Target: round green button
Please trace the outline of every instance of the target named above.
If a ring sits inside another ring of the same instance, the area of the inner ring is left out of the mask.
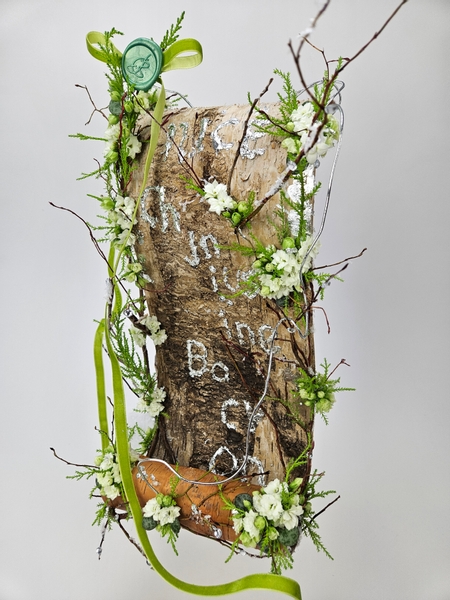
[[[122,57],[122,71],[125,78],[139,90],[148,91],[153,85],[159,76],[161,71],[163,60],[163,56],[161,48],[152,40],[145,38],[138,38],[130,43],[125,50]]]

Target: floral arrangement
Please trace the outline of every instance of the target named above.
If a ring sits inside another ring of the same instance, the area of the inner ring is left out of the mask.
[[[91,118],[96,112],[108,122],[103,138],[76,133],[75,138],[104,142],[103,162],[80,178],[101,178],[105,189],[103,195],[90,195],[101,206],[100,225],[87,224],[95,247],[106,263],[108,275],[107,299],[103,318],[99,320],[94,342],[99,428],[101,447],[92,465],[85,465],[70,478],[95,478],[91,495],[101,499],[94,522],[104,526],[101,548],[106,528],[117,522],[128,538],[163,577],[184,591],[209,595],[256,587],[264,580],[264,587],[280,590],[300,599],[298,583],[279,575],[293,566],[293,554],[302,534],[311,538],[316,548],[331,557],[317,531],[317,516],[337,499],[318,512],[313,512],[312,501],[335,492],[315,490],[324,473],[311,470],[314,416],[318,414],[327,422],[337,392],[351,390],[332,377],[335,371],[325,359],[319,372],[299,355],[292,393],[282,397],[271,397],[268,391],[277,330],[271,337],[265,390],[249,419],[249,432],[253,419],[264,400],[281,402],[289,418],[302,429],[308,442],[300,455],[287,462],[284,479],[275,478],[264,485],[249,484],[245,476],[220,477],[210,468],[227,524],[231,524],[234,539],[222,539],[222,531],[208,514],[203,518],[195,504],[189,517],[182,513],[181,503],[190,495],[176,490],[180,480],[193,484],[178,466],[167,465],[176,476],[159,489],[140,468],[144,460],[150,460],[157,429],[163,424],[166,393],[151,365],[147,344],[162,346],[169,337],[155,314],[149,314],[145,296],[146,286],[151,283],[138,252],[137,215],[166,109],[175,109],[182,95],[175,93],[167,97],[161,76],[164,70],[197,66],[203,55],[197,40],[179,40],[184,11],[159,44],[139,38],[122,53],[113,45],[113,38],[122,34],[114,29],[104,34],[88,33],[87,44],[92,56],[106,63],[109,98],[108,113],[96,106],[85,88],[93,107]],[[315,267],[327,208],[317,233],[312,225],[314,198],[322,185],[314,179],[321,160],[341,143],[342,117],[338,76],[361,52],[349,59],[338,59],[333,70],[322,52],[327,69],[321,81],[307,87],[300,66],[300,53],[316,23],[329,4],[327,0],[301,39],[297,51],[289,44],[305,93],[301,99],[292,83],[290,74],[275,70],[282,83],[277,117],[270,114],[258,104],[262,95],[252,102],[243,133],[254,111],[254,131],[276,138],[286,153],[286,169],[262,199],[253,189],[242,199],[233,197],[230,187],[235,160],[227,184],[213,176],[202,180],[186,160],[185,184],[205,205],[205,218],[223,219],[243,241],[220,247],[248,258],[250,267],[233,296],[262,297],[272,308],[290,333],[305,339],[312,334],[308,314],[331,280],[340,280],[339,274]],[[231,549],[230,558],[243,546],[271,559],[271,574],[246,578],[220,586],[197,586],[180,581],[167,573],[156,558],[146,532],[155,530],[168,539],[175,552],[178,535],[187,518],[207,523],[215,538]],[[253,219],[277,193],[280,199],[267,222],[278,243],[265,244],[252,229]],[[124,383],[135,399],[135,411],[147,416],[147,426],[127,423]],[[105,350],[111,365],[114,396],[110,426],[103,360]],[[141,187],[135,199],[130,192],[140,156],[147,149]],[[230,496],[225,483],[234,480],[246,485],[249,491]],[[140,542],[133,541],[121,522],[133,518]],[[155,60],[155,74],[145,87],[139,84],[144,70],[150,68]],[[125,58],[138,44],[143,44],[150,55],[134,55],[130,65]],[[136,494],[138,478],[152,497],[144,501]],[[150,141],[142,135],[150,120]],[[109,245],[108,253],[101,250],[104,243]],[[407,0],[403,1],[383,28]],[[328,202],[332,182],[327,189]]]

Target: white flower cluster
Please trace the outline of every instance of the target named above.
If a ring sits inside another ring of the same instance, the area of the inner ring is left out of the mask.
[[[270,540],[276,540],[280,535],[280,528],[290,531],[299,526],[299,517],[303,512],[303,508],[300,504],[300,498],[298,494],[293,492],[292,487],[297,491],[301,483],[301,479],[297,479],[291,487],[285,482],[275,479],[259,492],[253,492],[252,503],[244,501],[246,511],[235,511],[240,514],[233,517],[233,526],[236,533],[240,534],[240,542],[247,547],[255,547],[265,535]]]
[[[100,469],[96,476],[97,483],[100,488],[100,494],[111,500],[113,500],[121,494],[121,485],[122,481],[119,466],[117,462],[117,457],[114,449],[112,446],[108,446],[104,452],[98,454],[94,460],[94,464]],[[131,463],[135,463],[139,458],[139,454],[130,448],[130,459]]]
[[[102,199],[101,205],[107,212],[107,217],[112,229],[110,236],[110,240],[117,248],[121,248],[126,240],[127,246],[134,246],[136,239],[135,235],[131,232],[132,224],[132,217],[134,213],[136,204],[134,199],[130,197],[125,197],[117,195],[115,200],[106,197]],[[138,266],[142,269],[141,265],[137,262]]]
[[[209,211],[214,212],[219,215],[224,211],[228,209],[233,209],[237,207],[237,203],[232,197],[228,195],[226,184],[218,183],[215,179],[212,183],[206,183],[204,187],[204,197],[210,206]]]
[[[163,405],[166,395],[164,388],[158,388],[156,385],[149,400],[148,395],[140,396],[137,404],[135,408],[135,411],[149,414],[152,418],[158,416],[163,409]]]
[[[150,333],[150,337],[155,345],[160,345],[166,341],[167,337],[165,330],[160,328],[161,324],[155,316],[148,315],[140,319],[140,323],[145,326]],[[133,326],[130,326],[130,334],[134,342],[137,346],[141,347],[145,344],[146,334],[140,329]]]
[[[104,150],[105,159],[112,163],[117,161],[119,157],[118,150],[118,142],[121,135],[121,126],[119,122],[114,124],[109,124],[105,133],[105,137],[107,141]],[[123,121],[122,123],[122,140],[126,140],[126,145],[127,155],[133,160],[141,150],[142,144],[134,134],[126,130]]]
[[[301,290],[300,275],[300,269],[303,262],[312,242],[312,236],[308,236],[303,243],[300,249],[293,248],[281,249],[277,249],[273,246],[268,248],[272,253],[269,261],[265,260],[264,254],[257,255],[258,260],[253,263],[253,268],[258,276],[260,284],[260,294],[264,297],[276,299],[288,296],[294,289]],[[313,260],[319,251],[319,243],[316,243],[307,258],[303,266],[303,270],[307,270],[311,268]]]
[[[317,142],[312,146],[317,130],[321,124],[320,120],[313,121],[315,110],[312,102],[306,102],[291,113],[291,121],[287,124],[287,129],[297,133],[300,137],[288,137],[283,140],[281,145],[291,154],[296,155],[303,149],[309,164],[314,164],[319,157],[324,157],[330,148],[332,148],[339,135],[339,124],[336,118],[330,114],[327,115],[327,123],[320,133]]]
[[[158,494],[156,497],[148,501],[143,508],[143,513],[144,517],[150,517],[161,526],[174,523],[174,521],[180,516],[180,507],[176,506],[175,500],[169,495]]]

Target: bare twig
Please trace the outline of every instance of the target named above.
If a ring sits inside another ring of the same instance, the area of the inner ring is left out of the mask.
[[[311,517],[311,521],[315,520],[316,518],[324,512],[332,505],[340,499],[340,495],[328,504],[321,510],[313,516]]]
[[[343,66],[336,70],[336,73],[340,73],[352,62],[370,46],[379,36],[399,11],[402,7],[402,6],[408,2],[408,0],[402,0],[400,3],[383,25],[361,49],[354,55],[350,58],[345,59],[346,62]]]
[[[86,126],[89,125],[93,116],[96,112],[100,113],[107,121],[108,117],[103,113],[103,109],[104,111],[106,107],[101,109],[98,109],[95,104],[92,98],[88,89],[86,85],[75,84],[75,87],[77,87],[85,90],[93,107],[94,107],[93,111],[92,111],[88,121],[85,124]]]
[[[53,447],[50,447],[50,449],[53,453],[56,458],[61,461],[70,466],[95,469],[96,467],[92,465],[80,464],[70,462],[64,459],[58,455]]]
[[[230,194],[231,181],[236,164],[239,157],[242,144],[247,132],[247,127],[251,116],[258,102],[259,102],[263,95],[265,95],[273,81],[273,78],[270,78],[269,82],[264,89],[260,94],[253,102],[249,110],[246,120],[244,124],[241,138],[239,142],[230,171],[227,184],[227,194]]]
[[[349,257],[338,262],[330,264],[331,265],[326,265],[315,267],[314,267],[310,270],[319,270],[335,266],[337,266],[350,260],[352,260],[361,257],[367,250],[367,248],[364,248],[359,254],[351,257]]]

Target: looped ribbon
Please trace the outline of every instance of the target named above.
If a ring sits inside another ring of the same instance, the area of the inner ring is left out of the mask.
[[[108,443],[108,429],[104,373],[102,351],[103,339],[105,342],[111,364],[114,404],[114,419],[117,453],[124,491],[135,525],[138,536],[150,564],[161,577],[175,587],[185,592],[200,596],[216,596],[225,595],[249,589],[264,589],[284,593],[297,600],[301,600],[301,591],[297,581],[280,575],[270,574],[253,574],[228,583],[205,586],[188,583],[177,578],[164,568],[157,558],[149,540],[147,532],[142,526],[142,510],[135,489],[131,472],[124,388],[121,368],[110,339],[107,314],[100,323],[94,341],[94,356],[96,375],[99,419],[102,436],[102,446],[106,447]],[[161,73],[170,70],[192,68],[200,64],[203,57],[202,48],[198,40],[186,38],[177,41],[164,51]],[[163,82],[160,75],[157,80],[161,88],[153,114],[151,129],[151,137],[143,175],[143,181],[136,205],[138,205],[146,184],[151,162],[157,145],[166,98]],[[107,43],[104,34],[95,31],[87,34],[86,41],[89,53],[98,60],[107,63],[107,55],[103,48]],[[109,41],[110,50],[120,59],[123,54]],[[113,262],[113,248],[109,263]]]

